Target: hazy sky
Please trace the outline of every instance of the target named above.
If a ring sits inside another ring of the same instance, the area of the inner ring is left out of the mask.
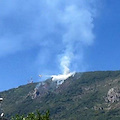
[[[61,74],[66,73],[67,70],[74,71],[84,71],[107,70],[120,70],[120,63],[119,65],[120,57],[120,23],[120,6],[119,8],[120,2],[119,0],[90,0],[71,0],[7,0],[0,0],[0,91],[5,90],[25,84],[32,78],[36,82],[46,79],[37,77],[39,74],[48,75]]]

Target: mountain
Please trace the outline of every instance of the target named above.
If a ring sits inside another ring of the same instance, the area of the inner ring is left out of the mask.
[[[120,71],[94,71],[96,72],[75,73],[75,75],[68,78],[63,84],[57,86],[57,82],[51,80],[53,79],[48,79],[45,81],[41,83],[31,83],[26,85],[20,86],[17,88],[11,89],[7,91],[0,92],[0,97],[4,97],[4,101],[2,103],[2,108],[4,112],[6,117],[9,118],[14,115],[17,114],[22,114],[26,115],[30,112],[34,112],[39,109],[42,113],[49,109],[51,116],[51,120],[104,120],[119,120],[120,118]]]

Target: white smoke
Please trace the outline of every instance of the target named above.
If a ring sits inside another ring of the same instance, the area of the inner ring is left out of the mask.
[[[52,76],[52,81],[57,81],[57,85],[62,85],[60,84],[64,83],[64,81],[68,78],[72,76],[74,76],[75,73],[73,72],[71,73],[64,74],[58,75],[52,75],[51,78]]]
[[[70,63],[70,59],[69,56],[64,56],[61,58],[61,62],[60,65],[61,65],[63,70],[63,74],[66,75],[70,72],[69,67]]]
[[[0,58],[4,53],[4,55],[17,53],[19,51],[28,49],[39,48],[39,54],[36,61],[40,73],[47,74],[53,74],[58,73],[58,61],[62,75],[68,75],[73,71],[82,71],[83,68],[85,68],[84,63],[84,51],[86,47],[93,44],[94,40],[93,27],[94,29],[94,20],[96,13],[96,4],[98,0],[41,0],[30,1],[20,0],[22,1],[16,0],[11,0],[10,4],[7,4],[7,2],[3,1],[0,2],[1,6],[0,10],[3,11],[0,15],[2,21],[0,25],[0,30],[2,35],[0,38]],[[9,44],[7,44],[10,43],[10,47]]]
[[[87,0],[79,0],[79,4],[77,0],[74,1],[76,2],[70,1],[69,3],[71,4],[66,3],[63,11],[60,11],[59,16],[60,22],[64,27],[64,31],[62,35],[62,41],[64,48],[64,49],[61,55],[59,55],[60,69],[61,67],[62,74],[60,75],[53,75],[51,76],[53,81],[59,81],[64,80],[60,83],[63,83],[65,79],[66,79],[72,75],[74,75],[74,72],[70,73],[72,72],[70,70],[72,65],[72,70],[77,69],[79,66],[79,69],[81,69],[83,65],[84,51],[85,47],[86,47],[93,44],[94,40],[93,28],[94,28],[93,20],[95,16],[95,9],[93,8],[94,4],[94,0],[91,2]],[[76,68],[73,66],[77,66]],[[93,4],[92,6],[90,5]]]
[[[95,15],[93,11],[95,10],[90,6],[90,2],[86,0],[81,0],[79,1],[83,4],[80,6],[76,4],[72,5],[70,5],[66,6],[66,7],[63,14],[62,12],[61,20],[63,23],[65,27],[66,31],[63,35],[63,37],[62,41],[64,45],[65,49],[63,53],[60,57],[61,57],[60,60],[61,70],[63,71],[63,75],[53,76],[53,80],[57,80],[61,79],[65,80],[66,79],[73,74],[71,73],[70,72],[71,63],[73,64],[77,64],[78,66],[78,67],[82,66],[82,60],[84,53],[84,48],[92,44],[94,40],[93,27],[94,29],[93,19],[95,16],[93,15]],[[77,59],[77,63],[76,63],[75,59]],[[72,62],[73,60],[74,62],[74,63]]]

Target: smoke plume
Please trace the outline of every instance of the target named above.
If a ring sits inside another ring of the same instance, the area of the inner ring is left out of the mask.
[[[85,0],[83,1],[81,0],[82,4],[81,6],[77,5],[78,4],[67,6],[66,7],[62,17],[63,24],[65,24],[66,30],[64,34],[63,33],[63,38],[62,40],[65,47],[65,49],[62,56],[61,55],[60,63],[61,67],[64,71],[62,72],[65,74],[69,72],[69,68],[73,60],[77,59],[82,60],[78,58],[84,57],[83,56],[84,52],[84,48],[87,46],[92,44],[94,39],[93,28],[94,27],[93,23],[94,13],[93,15],[93,10],[90,6],[90,4],[89,2]],[[80,65],[78,64],[82,62],[81,61],[77,61],[78,66]],[[75,62],[74,64],[76,64]]]
[[[17,54],[17,52],[31,49],[38,48],[38,54],[36,58],[37,67],[39,67],[39,74],[53,74],[60,73],[64,75],[68,75],[72,71],[82,71],[84,67],[84,54],[85,48],[93,44],[94,40],[93,27],[94,29],[94,20],[96,13],[96,1],[94,0],[40,0],[36,0],[32,1],[32,0],[27,1],[21,0],[22,1],[16,0],[11,0],[12,2],[7,3],[4,1],[0,2],[1,6],[0,11],[4,11],[0,15],[1,19],[0,30],[1,34],[0,41],[0,57],[4,55],[13,54]],[[10,43],[9,45],[5,43]]]

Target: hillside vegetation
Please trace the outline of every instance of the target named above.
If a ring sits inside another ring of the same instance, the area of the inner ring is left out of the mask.
[[[119,120],[120,118],[120,71],[98,71],[94,72],[77,73],[66,80],[62,85],[58,86],[49,79],[47,80],[37,88],[37,91],[35,88],[38,83],[33,83],[22,86],[6,91],[0,93],[0,96],[4,98],[2,105],[5,115],[8,118],[16,114],[22,115],[26,115],[31,112],[36,112],[34,111],[38,110],[42,113],[43,113],[47,110],[51,111],[50,112],[50,116],[52,120],[106,120]]]

